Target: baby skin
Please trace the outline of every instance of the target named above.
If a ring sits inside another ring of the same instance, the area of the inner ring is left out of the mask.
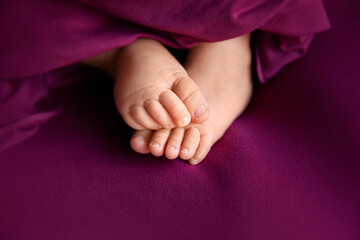
[[[250,33],[243,36],[222,42],[210,43],[202,43],[191,49],[185,64],[185,68],[188,74],[198,86],[207,99],[210,112],[209,118],[202,123],[192,123],[185,127],[178,127],[171,129],[162,129],[154,131],[148,130],[135,131],[130,143],[134,151],[141,153],[147,153],[151,152],[154,156],[160,156],[164,154],[169,159],[173,159],[179,157],[184,160],[188,160],[191,165],[195,165],[201,162],[206,156],[214,143],[219,140],[235,119],[244,111],[250,100],[252,93],[251,66]]]
[[[206,156],[214,143],[219,140],[231,124],[244,110],[248,104],[252,94],[251,65],[250,34],[243,36],[225,41],[213,43],[202,43],[189,50],[189,54],[184,67],[159,43],[153,40],[141,39],[119,50],[114,50],[84,61],[88,65],[101,68],[115,79],[114,96],[116,105],[125,122],[136,130],[129,142],[133,150],[141,154],[151,153],[155,156],[165,155],[169,160],[179,157],[193,165],[200,163]]]
[[[82,62],[88,65],[100,68],[109,74],[115,79],[114,92],[114,97],[117,109],[126,123],[135,130],[150,129],[168,129],[187,126],[190,122],[197,123],[202,123],[208,118],[209,114],[208,105],[206,99],[200,91],[198,87],[188,75],[183,67],[169,52],[163,45],[154,40],[142,38],[129,45],[120,49],[111,51],[84,61]]]

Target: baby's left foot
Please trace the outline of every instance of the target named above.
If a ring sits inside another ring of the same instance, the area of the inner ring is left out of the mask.
[[[190,164],[194,165],[199,163],[205,158],[213,144],[220,138],[231,124],[245,109],[249,102],[252,92],[251,65],[250,34],[233,39],[216,43],[203,43],[190,50],[185,68],[197,84],[208,100],[210,111],[209,119],[201,124],[191,124],[185,128],[163,129],[155,131],[145,130],[135,132],[130,142],[131,146],[136,152],[143,153],[151,153],[156,156],[160,156],[164,154],[169,159],[173,159],[179,156],[185,160],[189,160]]]
[[[203,122],[207,119],[209,114],[207,101],[200,91],[198,87],[188,75],[182,66],[169,52],[163,45],[156,41],[149,39],[138,39],[137,41],[121,49],[118,54],[117,64],[117,70],[115,78],[114,95],[116,105],[125,122],[131,127],[138,130],[143,129],[157,129],[162,128],[169,129],[176,126],[181,127],[187,126],[191,122],[199,123]]]
[[[208,104],[198,87],[188,75],[183,67],[170,53],[163,45],[154,40],[144,38],[140,38],[133,43],[122,48],[110,51],[83,61],[84,64],[101,69],[109,75],[115,78],[114,95],[116,107],[126,123],[131,127],[137,130],[146,129],[169,129],[177,126],[182,127],[187,125],[191,122],[196,123],[204,122],[209,116]]]

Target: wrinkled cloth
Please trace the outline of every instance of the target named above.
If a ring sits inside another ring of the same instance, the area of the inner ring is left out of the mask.
[[[7,240],[142,240],[146,239],[169,240],[360,240],[360,147],[360,67],[360,35],[358,31],[360,2],[356,0],[329,0],[325,2],[333,29],[316,35],[307,54],[302,58],[288,65],[265,85],[255,84],[255,93],[248,109],[232,125],[220,141],[214,145],[206,159],[197,166],[191,166],[178,159],[172,161],[148,155],[142,155],[131,151],[128,142],[132,132],[122,121],[113,103],[112,94],[112,82],[100,75],[92,74],[82,81],[52,92],[52,96],[62,110],[62,114],[45,123],[34,136],[0,153],[0,240]],[[61,75],[65,70],[59,70],[56,74],[47,75],[63,83],[81,80],[78,70],[68,70],[68,75]]]
[[[1,12],[1,33],[0,78],[12,78],[33,75],[46,72],[130,43],[139,37],[148,37],[156,39],[169,46],[180,48],[188,48],[199,42],[208,41],[218,41],[236,37],[258,29],[267,33],[259,38],[256,45],[259,51],[257,63],[261,63],[261,68],[265,72],[259,72],[261,81],[265,81],[271,77],[286,63],[304,53],[313,34],[323,30],[329,28],[329,23],[321,0],[280,0],[276,1],[262,0],[235,0],[215,1],[203,0],[195,2],[191,0],[181,1],[157,1],[155,5],[152,1],[85,0],[81,1],[67,0],[54,1],[44,0],[20,0],[18,1],[4,1]]]
[[[39,126],[60,112],[55,104],[42,104],[52,102],[50,91],[53,85],[61,85],[51,71],[73,64],[87,58],[128,44],[140,37],[146,37],[155,39],[170,47],[179,48],[189,48],[200,42],[211,42],[233,38],[257,30],[254,36],[254,54],[259,81],[265,82],[275,75],[284,65],[303,55],[306,51],[315,33],[329,28],[329,23],[321,0],[276,0],[245,0],[241,1],[235,0],[212,1],[208,0],[195,1],[191,0],[181,1],[158,1],[154,2],[145,0],[129,1],[103,0],[20,0],[18,1],[1,1],[0,6],[0,118],[0,149],[4,149],[35,133]]]

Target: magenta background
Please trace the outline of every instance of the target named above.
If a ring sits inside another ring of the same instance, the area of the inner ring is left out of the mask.
[[[358,15],[359,2],[354,0],[338,1],[329,0],[325,2],[333,29],[316,36],[306,56],[287,66],[267,85],[257,87],[252,103],[242,117],[235,122],[225,135],[213,148],[205,161],[195,167],[178,160],[170,161],[148,155],[142,156],[131,151],[127,143],[131,132],[121,121],[112,103],[111,82],[100,75],[91,74],[85,78],[76,68],[43,75],[39,87],[49,77],[61,79],[59,85],[79,79],[78,83],[65,87],[51,86],[52,101],[36,101],[39,109],[58,109],[61,114],[42,125],[34,136],[0,153],[0,239],[8,240],[33,239],[271,239],[339,239],[354,240],[360,238],[360,148],[360,80],[360,36],[357,30],[360,22]],[[33,131],[32,125],[23,131]]]
[[[216,41],[230,38],[254,31],[252,42],[254,57],[254,67],[257,73],[257,79],[261,82],[266,82],[278,72],[283,66],[305,54],[314,35],[329,28],[330,24],[321,0],[303,0],[299,1],[287,0],[229,0],[215,1],[207,0],[159,1],[155,5],[146,0],[126,1],[110,0],[24,0],[12,1],[8,0],[0,2],[0,152],[35,134],[40,126],[59,114],[61,108],[51,96],[50,91],[76,81],[77,77],[66,68],[59,69],[100,53],[129,44],[140,37],[154,38],[169,46],[177,48],[188,48],[202,41]]]
[[[84,59],[130,43],[140,37],[148,37],[156,39],[169,46],[179,48],[188,48],[200,42],[209,41],[217,41],[236,37],[258,29],[263,32],[257,39],[256,47],[258,51],[257,58],[257,64],[262,63],[258,73],[261,81],[266,81],[287,63],[303,55],[307,48],[313,34],[329,28],[329,23],[321,0],[224,0],[220,1],[204,0],[181,0],[158,0],[155,4],[147,0],[126,1],[122,0],[19,0],[15,1],[5,0],[0,3],[0,32],[2,36],[0,40],[0,79],[25,77],[47,72],[54,69],[78,62]]]

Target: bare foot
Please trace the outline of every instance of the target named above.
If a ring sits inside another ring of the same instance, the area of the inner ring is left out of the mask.
[[[168,51],[164,46],[155,40],[141,38],[128,46],[110,51],[82,61],[86,65],[100,69],[115,79],[114,94],[115,102],[118,110],[127,124],[131,127],[137,130],[146,129],[158,129],[162,128],[169,129],[177,126],[182,127],[187,125],[191,122],[196,123],[204,122],[209,117],[209,111],[207,101],[200,91],[198,87],[188,75],[182,66]]]
[[[250,100],[252,92],[251,67],[250,33],[243,36],[222,42],[212,43],[202,43],[190,50],[188,58],[185,67],[189,75],[197,83],[203,94],[207,97],[210,110],[210,115],[208,119],[201,124],[192,124],[183,128],[175,128],[171,130],[165,129],[154,131],[147,130],[141,131],[135,131],[130,142],[131,146],[136,152],[143,153],[151,153],[156,156],[160,156],[164,154],[168,159],[173,159],[179,156],[185,160],[189,160],[190,164],[195,165],[202,161],[206,156],[214,143],[219,140],[234,120],[244,111]]]
[[[115,76],[114,96],[117,108],[126,123],[131,127],[138,130],[143,129],[158,129],[162,128],[169,129],[177,126],[181,127],[186,126],[191,122],[196,123],[204,122],[208,118],[209,114],[207,101],[200,91],[198,87],[188,75],[182,66],[168,51],[163,45],[156,41],[148,39],[138,39],[137,41],[121,49],[118,54]]]

